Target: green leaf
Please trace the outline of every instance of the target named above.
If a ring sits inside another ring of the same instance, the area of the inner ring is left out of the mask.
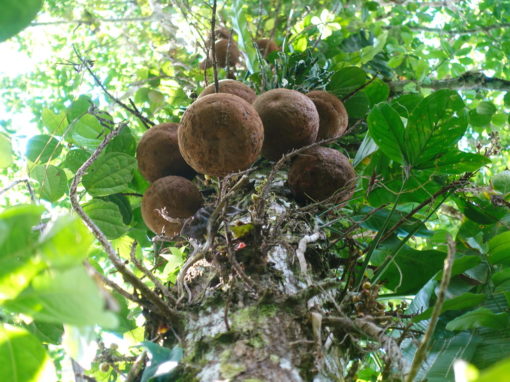
[[[492,115],[490,114],[479,114],[476,109],[473,109],[469,111],[469,122],[472,126],[477,127],[482,127],[487,126],[491,123]]]
[[[493,103],[484,101],[479,104],[478,105],[476,108],[476,112],[481,115],[488,115],[492,116],[497,110]]]
[[[506,92],[508,93],[505,93],[504,98],[504,103],[506,106],[510,106],[510,92]]]
[[[83,184],[89,194],[96,196],[104,196],[124,191],[133,177],[133,172],[136,166],[136,159],[126,154],[117,152],[106,153],[98,158],[89,168],[86,175],[83,178]]]
[[[64,332],[64,327],[60,324],[49,323],[45,322],[33,321],[28,325],[26,325],[26,329],[38,338],[41,342],[46,343],[57,345],[61,343],[62,336]]]
[[[90,153],[85,150],[81,149],[75,149],[69,151],[66,156],[62,164],[62,166],[70,170],[74,173],[81,167],[86,160],[90,158]]]
[[[94,240],[94,238],[88,229],[84,224],[77,216],[66,215],[58,218],[49,225],[41,237],[40,252],[45,260],[55,267],[62,268],[76,266],[80,264],[87,256]]]
[[[344,103],[349,118],[358,119],[364,118],[369,109],[369,100],[367,95],[363,92],[358,92],[352,96],[347,99]]]
[[[159,377],[165,380],[171,380],[179,363],[183,356],[183,349],[177,346],[171,349],[164,347],[152,342],[145,341],[141,344],[151,353],[150,361],[144,370],[141,378],[141,382],[147,382],[155,380]]]
[[[45,163],[52,159],[56,158],[62,152],[62,147],[57,139],[48,135],[36,135],[29,140],[27,147],[26,155],[29,160],[35,163]]]
[[[361,69],[357,67],[346,67],[336,72],[331,78],[330,82],[327,86],[327,90],[331,92],[337,96],[337,97],[342,98],[350,94],[365,84],[367,78],[367,74]]]
[[[424,99],[421,95],[413,93],[411,94],[405,94],[393,99],[390,104],[401,116],[405,118],[409,118],[409,117],[414,110],[420,103]]]
[[[451,310],[460,310],[470,308],[478,305],[482,303],[486,298],[486,294],[476,294],[468,292],[456,297],[446,300],[442,306],[441,313]],[[431,307],[425,311],[421,314],[413,318],[413,321],[416,322],[430,318],[432,314],[433,307]]]
[[[71,137],[72,141],[78,145],[82,146],[86,148],[96,148],[101,142],[103,137],[104,131],[103,127],[100,124],[96,117],[90,114],[86,114],[71,124]]]
[[[63,196],[68,188],[67,179],[64,170],[52,165],[36,165],[30,172],[30,176],[39,183],[39,191],[40,197],[51,202],[57,201],[59,199]]]
[[[505,170],[493,176],[491,180],[492,185],[495,190],[500,192],[506,195],[506,194],[510,193],[510,170]]]
[[[86,213],[109,239],[115,239],[121,236],[128,231],[129,227],[124,224],[122,215],[119,210],[118,206],[114,203],[96,199],[94,199],[83,207]]]
[[[432,250],[419,251],[404,245],[401,249],[381,275],[380,279],[386,287],[402,295],[409,294],[413,294],[420,290],[434,274],[440,270],[447,255],[443,252]],[[401,242],[395,240],[395,244],[388,248],[374,252],[372,264],[381,265],[387,257],[394,255],[394,246]]]
[[[355,167],[360,163],[366,158],[379,149],[377,145],[374,141],[369,135],[368,133],[367,133],[364,138],[356,153],[356,155],[353,161],[353,166]]]
[[[125,195],[118,194],[114,194],[101,198],[107,201],[115,203],[118,207],[123,217],[123,221],[126,225],[130,224],[133,218],[132,208],[128,199]]]
[[[477,170],[483,166],[490,163],[490,159],[482,155],[478,154],[468,153],[457,150],[451,150],[436,159],[426,162],[425,162],[415,167],[418,169],[433,169],[437,172],[448,174],[460,174]]]
[[[131,132],[129,128],[126,127],[121,130],[120,134],[111,141],[107,146],[104,153],[115,152],[120,152],[134,156],[136,149],[136,141]]]
[[[10,166],[13,162],[13,154],[11,142],[9,138],[2,134],[0,134],[0,168],[5,168]]]
[[[510,359],[506,359],[499,362],[487,369],[482,372],[480,376],[475,382],[507,382],[510,374]]]
[[[458,317],[451,321],[446,325],[446,329],[454,331],[467,330],[483,327],[487,327],[495,329],[502,329],[507,327],[509,322],[509,313],[495,313],[486,308],[480,308],[473,311],[468,312]]]
[[[0,0],[0,42],[4,41],[18,33],[30,24],[30,23],[36,16],[42,6],[42,0]]]
[[[68,124],[65,112],[62,112],[56,115],[52,110],[45,108],[42,112],[42,121],[44,125],[47,129],[50,134],[60,136],[64,135]]]
[[[66,115],[69,122],[70,123],[74,122],[77,119],[79,119],[87,113],[89,109],[92,104],[91,98],[85,95],[81,95],[66,109]]]
[[[363,91],[368,97],[370,104],[370,108],[379,103],[386,101],[390,93],[390,89],[388,85],[377,77],[376,79],[363,89]]]
[[[240,49],[244,54],[247,69],[250,73],[254,73],[259,70],[258,55],[248,27],[248,23],[246,13],[243,8],[245,2],[238,0],[234,0],[232,4],[232,14],[231,19],[233,28],[237,34],[238,38],[237,42]]]
[[[447,151],[461,139],[467,127],[467,121],[464,108],[464,103],[460,97],[456,92],[449,90],[439,90],[424,99],[411,114],[405,133],[406,149],[409,164],[414,165],[422,164]]]
[[[399,163],[403,163],[404,159],[405,146],[404,135],[404,127],[399,115],[391,106],[386,103],[382,103],[373,108],[368,117],[368,127],[370,135],[379,147],[381,151],[391,159]]]
[[[510,280],[510,268],[506,268],[493,274],[491,278],[493,282],[496,286],[508,280]]]
[[[76,326],[89,326],[98,325],[105,328],[116,328],[117,320],[114,314],[104,310],[104,299],[98,287],[81,266],[59,272],[52,270],[47,270],[34,278],[30,286],[14,299],[6,302],[4,306],[8,310],[25,314],[43,322],[70,324]]]
[[[0,380],[8,382],[26,382],[55,381],[57,380],[52,362],[44,347],[36,337],[26,330],[6,324],[0,325],[0,366]]]
[[[495,236],[488,242],[489,250],[488,249],[489,260],[491,264],[501,264],[510,265],[510,231],[506,231]]]

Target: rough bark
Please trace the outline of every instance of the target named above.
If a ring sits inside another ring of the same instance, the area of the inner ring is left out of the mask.
[[[489,77],[480,72],[467,72],[458,77],[439,80],[435,80],[431,79],[420,82],[419,86],[424,88],[439,89],[466,90],[483,90],[506,91],[510,91],[510,81],[499,78]],[[404,89],[405,85],[416,82],[409,80],[404,80],[402,81],[393,81],[389,83],[393,93],[402,93]]]

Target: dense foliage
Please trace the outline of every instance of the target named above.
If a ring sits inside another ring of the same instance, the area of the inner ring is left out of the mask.
[[[307,218],[324,236],[306,252],[309,264],[320,263],[323,278],[334,279],[348,307],[343,310],[352,322],[374,312],[367,307],[372,297],[384,312],[384,333],[397,341],[405,369],[394,373],[383,340],[361,336],[356,353],[347,354],[346,380],[376,381],[408,373],[427,328],[435,321],[434,308],[440,313],[415,380],[450,381],[456,376],[468,381],[505,381],[510,371],[510,136],[508,132],[510,104],[510,2],[493,0],[429,1],[300,0],[219,2],[215,22],[233,32],[244,59],[236,68],[218,68],[220,78],[233,77],[251,86],[258,93],[280,87],[302,91],[326,89],[343,101],[350,117],[347,135],[329,144],[351,158],[359,179],[353,199],[338,208],[328,206]],[[168,289],[173,293],[182,267],[193,246],[183,237],[165,241],[149,232],[141,217],[140,197],[149,185],[138,172],[135,151],[140,137],[152,123],[178,122],[184,111],[213,78],[213,69],[200,69],[200,64],[209,54],[212,2],[158,1],[47,0],[29,27],[11,37],[29,23],[41,5],[36,1],[24,1],[26,15],[0,16],[1,48],[20,55],[2,61],[23,59],[36,63],[22,73],[0,63],[0,172],[2,207],[0,226],[0,381],[66,380],[83,372],[97,381],[151,379],[163,364],[167,380],[179,380],[179,363],[187,357],[177,341],[169,341],[173,328],[151,317],[143,298],[154,304]],[[259,160],[253,194],[239,195],[239,206],[260,196],[273,164]],[[216,178],[201,178],[197,181],[213,203],[217,195],[224,195],[227,184]],[[273,38],[282,49],[263,59],[252,42],[259,38]],[[249,224],[234,227],[236,238],[241,238],[254,227]],[[164,297],[169,306],[159,308],[170,317],[174,312],[171,302],[178,294]],[[0,9],[19,2],[0,0]],[[90,232],[90,220],[100,232]],[[454,363],[460,358],[472,365]]]

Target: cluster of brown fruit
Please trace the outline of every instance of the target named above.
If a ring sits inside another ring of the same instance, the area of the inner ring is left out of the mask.
[[[215,38],[217,38],[215,42],[214,47],[216,62],[219,67],[235,67],[239,62],[241,54],[236,42],[232,39],[231,34],[226,28],[218,28],[215,32]],[[263,58],[267,58],[270,53],[280,50],[278,46],[273,40],[265,38],[255,40],[255,44]],[[211,49],[207,58],[201,62],[200,67],[202,69],[206,69],[212,67],[213,63],[213,54]]]
[[[277,160],[294,149],[309,145],[319,140],[341,136],[347,128],[348,117],[342,102],[326,91],[313,91],[305,95],[297,91],[286,89],[274,89],[257,96],[253,90],[243,83],[232,80],[219,81],[219,92],[215,93],[215,84],[208,86],[185,112],[179,124],[169,123],[156,126],[146,132],[138,145],[137,154],[139,168],[143,176],[152,183],[144,195],[142,203],[142,214],[145,222],[152,231],[172,236],[179,233],[184,219],[194,215],[202,204],[202,197],[196,186],[190,181],[196,173],[220,177],[249,168],[260,155],[270,160]],[[314,200],[319,201],[329,198],[334,202],[339,203],[352,197],[356,175],[348,159],[335,149],[316,146],[296,156],[288,173],[288,184],[298,201]]]

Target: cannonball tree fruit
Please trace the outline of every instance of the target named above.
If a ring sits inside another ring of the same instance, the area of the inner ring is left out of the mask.
[[[262,150],[262,155],[266,158],[272,160],[276,160],[280,159],[282,155],[290,151],[313,143],[316,139],[319,127],[319,116],[316,108],[311,99],[296,91],[292,90],[279,88],[268,91],[258,96],[253,105],[260,116],[264,126],[264,144]]]
[[[146,190],[142,199],[141,210],[143,220],[150,230],[157,234],[163,234],[167,236],[173,236],[179,233],[185,219],[193,216],[203,203],[202,195],[196,186],[189,180],[185,178],[177,176],[167,176],[158,179]]]
[[[235,41],[231,39],[221,39],[215,43],[215,50],[216,62],[219,67],[234,66],[238,63],[241,54]],[[212,48],[210,54],[210,61],[212,67]]]
[[[145,132],[137,146],[137,157],[138,167],[142,176],[150,182],[153,182],[158,179],[170,175],[177,175],[192,179],[196,173],[184,160],[179,150],[177,129],[179,128],[177,123],[165,123],[154,126]]]
[[[290,168],[288,174],[288,183],[293,194],[298,202],[316,201],[322,201],[334,195],[331,202],[336,203],[340,203],[351,198],[354,192],[356,180],[356,174],[353,167],[345,156],[335,149],[317,146],[297,155]]]
[[[265,39],[260,39],[256,40],[256,44],[259,51],[263,58],[265,58],[271,53],[279,50],[278,46],[273,40],[264,38]]]
[[[261,119],[251,104],[237,96],[225,93],[215,93],[197,99],[185,112],[181,121],[178,132],[180,150],[186,162],[197,172],[211,176],[224,176],[230,173],[246,169],[256,160],[260,153],[264,137],[264,130]]]
[[[306,94],[314,103],[318,112],[320,121],[319,130],[317,140],[321,140],[330,138],[339,137],[346,131],[348,124],[348,114],[342,102],[334,95],[326,91],[316,90]]]
[[[229,79],[225,79],[218,82],[219,88],[219,93],[226,93],[235,95],[245,100],[251,104],[257,98],[255,91],[245,84],[241,82],[234,80]],[[205,88],[199,96],[198,98],[211,94],[216,93],[215,85],[216,84],[212,83]]]

